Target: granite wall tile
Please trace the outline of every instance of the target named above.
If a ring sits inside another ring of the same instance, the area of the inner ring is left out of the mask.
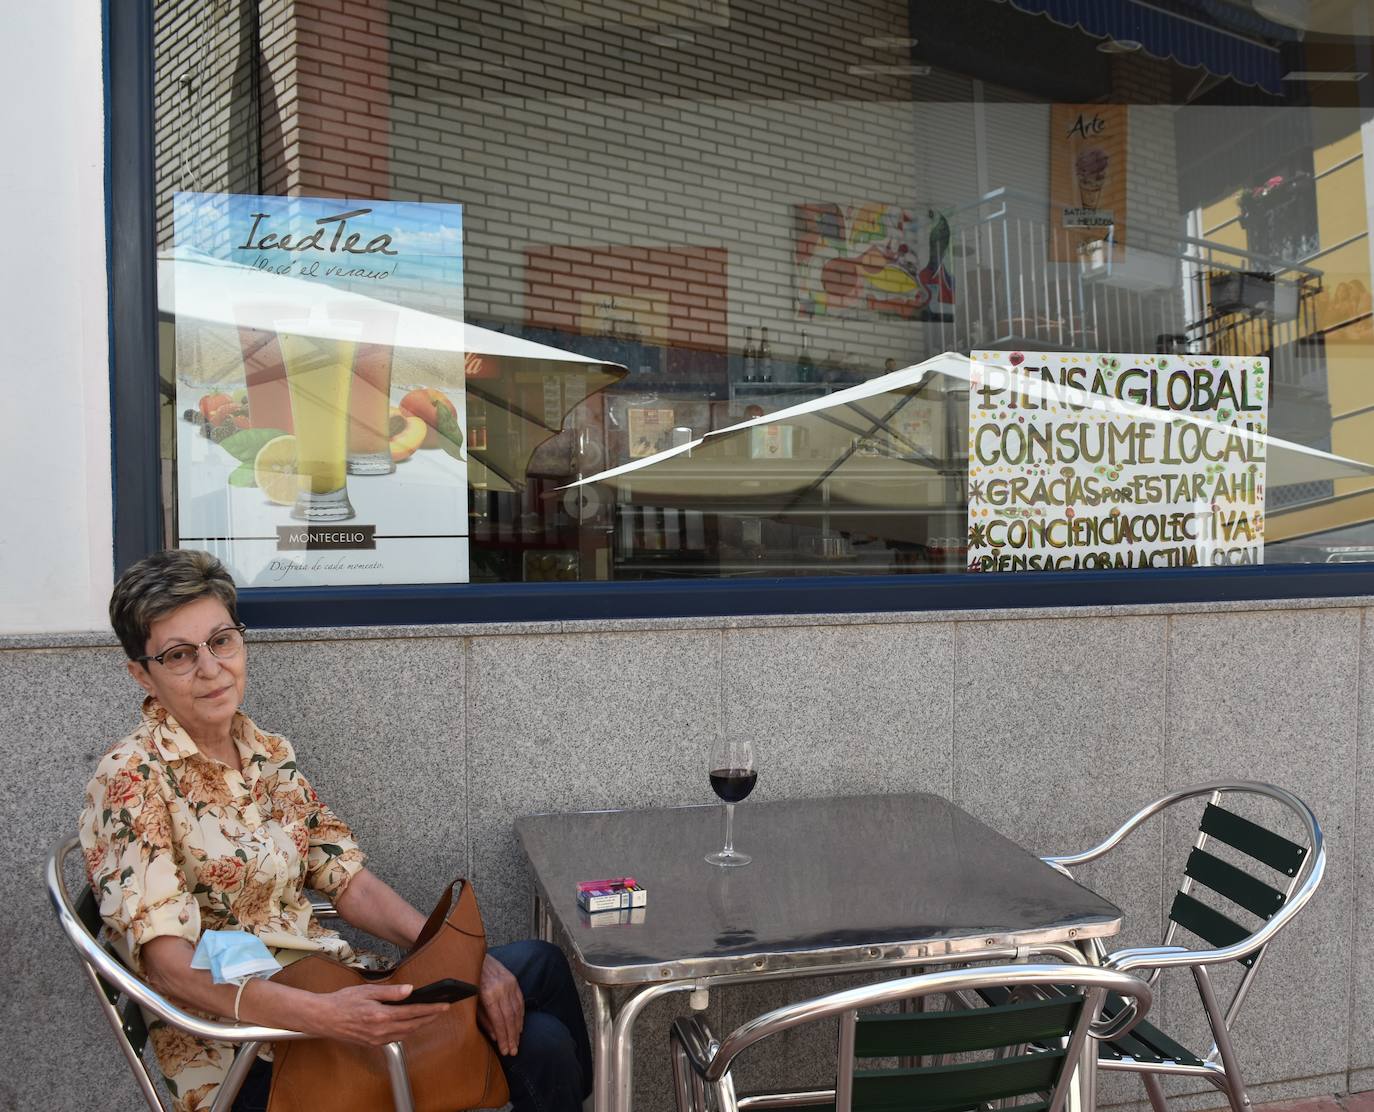
[[[728,630],[723,634],[721,695],[726,733],[752,737],[760,770],[759,799],[875,792],[929,791],[948,796],[950,779],[952,625],[944,622],[912,625],[831,626]]]
[[[613,807],[701,803],[711,798],[707,779],[709,746],[720,727],[720,635],[712,630],[646,634],[625,633],[479,639],[472,642],[468,668],[468,735],[472,875],[492,942],[528,936],[531,883],[512,829],[513,820],[522,814]],[[649,1006],[637,1025],[636,1108],[664,1112],[672,1106],[665,1038],[672,1018],[686,1010],[685,998],[674,996]],[[633,862],[607,862],[604,876],[633,872]]]
[[[1164,793],[1161,726],[1165,718],[1166,619],[1160,617],[1088,617],[1038,621],[968,622],[957,625],[954,727],[954,800],[1029,850],[1039,854],[1065,854],[1085,850],[1100,842],[1141,806]],[[1123,931],[1105,942],[1106,947],[1157,943],[1161,937],[1160,822],[1146,824],[1104,858],[1075,869],[1076,878],[1123,909]],[[1102,1077],[1101,1098],[1110,1103],[1137,1099],[1141,1087],[1133,1078]],[[1156,1000],[1155,1017],[1165,1012],[1165,1001]]]
[[[1374,977],[1365,946],[1371,878],[1353,851],[1374,796],[1368,753],[1370,659],[1357,610],[1321,607],[1172,616],[1139,614],[1028,620],[797,625],[521,635],[306,641],[289,639],[255,645],[247,708],[262,725],[290,736],[320,793],[356,828],[379,873],[424,907],[449,875],[466,871],[476,881],[494,942],[527,934],[529,882],[510,828],[514,816],[541,810],[708,802],[707,745],[720,729],[748,729],[759,743],[760,797],[925,789],[947,795],[1031,849],[1081,849],[1166,788],[1211,776],[1253,776],[1286,784],[1312,803],[1326,828],[1333,861],[1325,888],[1269,954],[1237,1033],[1256,1100],[1315,1095],[1374,1075],[1374,1042],[1363,1027]],[[47,651],[0,651],[0,679],[21,751],[38,750],[0,792],[0,819],[11,832],[0,894],[11,914],[0,931],[0,969],[13,987],[0,1006],[0,1022],[15,1033],[0,1106],[19,1110],[137,1108],[140,1100],[41,893],[40,864],[51,842],[73,829],[82,789],[99,753],[133,725],[140,696],[115,648],[76,645]],[[1083,879],[1123,907],[1143,940],[1155,936],[1191,831],[1154,822]],[[640,1028],[636,1108],[653,1112],[668,1108],[663,1031],[687,1001],[673,997],[649,1009]],[[746,1085],[820,1079],[832,1047],[823,1034],[797,1038],[742,1076]],[[715,992],[711,1022],[722,1031],[771,1004],[835,986],[827,981]],[[1187,1025],[1186,994],[1169,989],[1160,1017]],[[1137,1105],[1138,1086],[1106,1085],[1103,1104]],[[1183,1098],[1180,1109],[1216,1107],[1213,1091]],[[1072,754],[1091,746],[1089,765]]]
[[[254,645],[245,708],[262,728],[285,735],[294,745],[300,767],[327,804],[350,825],[369,858],[370,867],[423,911],[429,912],[445,884],[468,870],[464,641],[456,637],[400,640],[318,641]]]
[[[11,1033],[4,1076],[0,1081],[0,1108],[38,1111],[56,1108],[85,1112],[114,1107],[136,1108],[141,1100],[68,943],[60,933],[46,895],[43,877],[46,856],[57,840],[75,835],[85,786],[101,754],[136,724],[142,693],[126,672],[123,653],[115,647],[0,652],[0,692],[4,693],[12,774],[0,780],[0,829],[5,830],[4,868],[0,870],[0,975],[8,989],[0,998],[0,1028]],[[61,1069],[55,1068],[54,1048],[61,1048]]]
[[[1165,720],[1165,618],[1122,617],[1020,622],[961,623],[958,627],[954,714],[954,800],[1032,852],[1067,854],[1091,848],[1114,830],[1139,807],[1164,793],[1161,728]],[[1109,946],[1158,942],[1161,931],[1158,823],[1143,826],[1107,857],[1079,868],[1075,877],[1121,907],[1126,916],[1122,934]]]
[[[511,823],[522,814],[614,807],[701,803],[712,799],[707,778],[710,743],[720,728],[720,636],[716,632],[684,631],[665,634],[593,634],[472,640],[468,668],[468,737],[472,874],[494,942],[522,936],[528,931],[530,886]]]
[[[1361,612],[1353,609],[1176,616],[1169,618],[1169,706],[1164,761],[1170,789],[1212,781],[1245,779],[1273,782],[1297,794],[1315,811],[1327,838],[1328,863],[1325,881],[1310,904],[1272,944],[1233,1031],[1245,1078],[1252,1086],[1348,1070],[1351,1014],[1347,1005],[1347,983],[1352,971],[1351,939],[1354,890],[1353,832],[1356,818],[1356,697],[1360,678]],[[1204,1052],[1210,1044],[1197,1007],[1184,1010],[1183,1001],[1196,1002],[1185,971],[1171,975],[1169,1014],[1171,1033]],[[1181,806],[1165,816],[1165,877],[1180,877],[1187,848],[1196,834],[1200,805]],[[1277,805],[1236,796],[1231,806],[1297,840],[1300,826]],[[1215,968],[1219,994],[1233,983],[1240,969]],[[1242,913],[1235,917],[1253,927],[1259,923]]]

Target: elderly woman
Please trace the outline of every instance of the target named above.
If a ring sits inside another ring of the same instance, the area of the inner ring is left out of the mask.
[[[103,919],[131,967],[167,997],[201,1012],[374,1047],[407,1036],[443,1012],[445,1005],[401,1005],[411,986],[368,984],[318,995],[259,978],[242,987],[214,983],[209,971],[192,968],[192,955],[203,930],[245,930],[255,933],[283,965],[309,952],[324,952],[343,962],[363,967],[369,959],[313,919],[305,887],[328,894],[345,921],[403,948],[413,944],[426,918],[370,870],[349,829],[319,798],[299,769],[289,742],[260,730],[241,712],[249,654],[236,613],[236,588],[222,565],[207,553],[177,549],[152,555],[129,568],[116,585],[110,603],[111,622],[129,658],[128,672],[147,694],[138,728],[106,753],[88,787],[79,832]],[[500,1055],[516,1112],[577,1112],[591,1087],[590,1050],[577,994],[562,953],[542,942],[523,942],[490,950],[481,974],[478,1016]],[[231,1046],[201,1041],[161,1024],[152,1025],[151,1038],[178,1112],[209,1108],[233,1058]],[[235,1112],[264,1110],[270,1083],[270,1062],[257,1061],[234,1106]]]

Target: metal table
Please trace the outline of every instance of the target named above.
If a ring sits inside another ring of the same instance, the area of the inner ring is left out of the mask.
[[[702,860],[722,842],[722,810],[720,805],[538,815],[517,819],[514,826],[535,878],[535,932],[548,939],[556,922],[571,943],[574,969],[594,990],[595,1112],[630,1112],[634,1024],[648,1002],[667,993],[692,992],[691,1006],[704,1009],[710,987],[747,981],[1048,954],[1083,963],[1094,960],[1090,941],[1115,934],[1121,926],[1121,910],[1044,863],[947,800],[928,793],[744,803],[736,808],[736,846],[754,857],[751,865],[724,870]],[[576,904],[577,881],[632,874],[649,892],[642,920],[611,928],[596,925]],[[1090,1046],[1079,1072],[1083,1104],[1091,1109],[1095,1056]]]

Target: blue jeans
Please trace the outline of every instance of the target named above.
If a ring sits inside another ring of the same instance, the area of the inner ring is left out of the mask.
[[[488,952],[516,977],[525,1000],[525,1017],[517,1054],[500,1059],[510,1090],[513,1112],[579,1112],[592,1087],[592,1066],[589,1040],[576,987],[562,952],[552,944],[531,940],[493,948]],[[233,1112],[265,1112],[270,1091],[271,1064],[260,1060],[253,1064],[233,1106]]]

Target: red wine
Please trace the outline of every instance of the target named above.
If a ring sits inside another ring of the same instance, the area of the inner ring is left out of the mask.
[[[709,773],[711,786],[716,795],[725,802],[734,803],[744,800],[751,792],[755,786],[758,775],[757,770],[727,768],[714,770]]]

